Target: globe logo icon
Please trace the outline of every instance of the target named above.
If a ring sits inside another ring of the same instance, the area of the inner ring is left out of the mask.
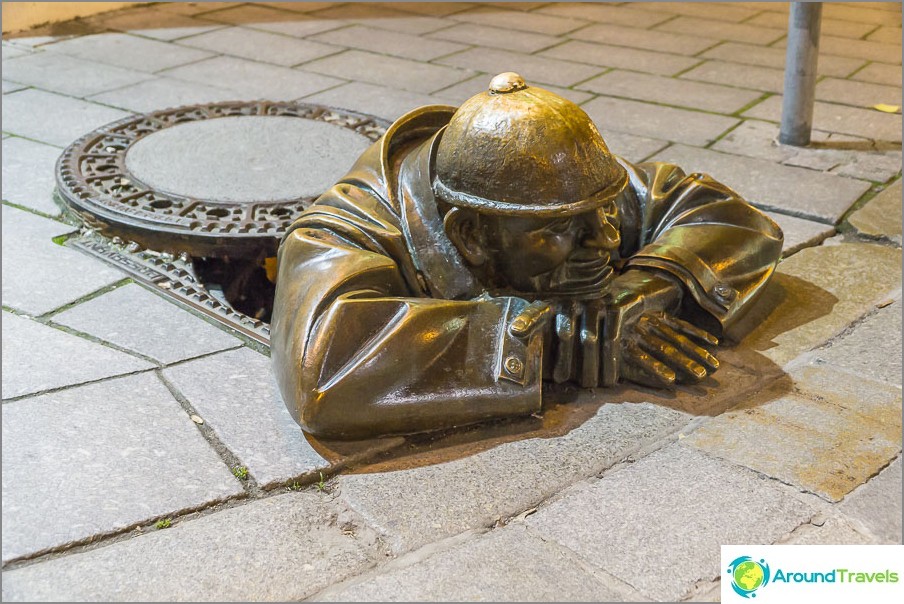
[[[769,565],[762,559],[757,562],[748,556],[740,556],[730,563],[727,573],[731,576],[731,584],[734,591],[739,595],[746,598],[756,597],[755,591],[769,583],[770,573]]]

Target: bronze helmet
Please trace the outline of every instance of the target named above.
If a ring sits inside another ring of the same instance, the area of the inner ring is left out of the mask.
[[[442,134],[436,151],[433,187],[437,197],[454,206],[471,208],[485,213],[541,217],[566,216],[588,211],[602,206],[614,198],[627,184],[627,173],[610,152],[595,125],[583,110],[572,102],[544,89],[527,85],[518,74],[507,72],[494,77],[488,89],[464,102],[454,114]]]

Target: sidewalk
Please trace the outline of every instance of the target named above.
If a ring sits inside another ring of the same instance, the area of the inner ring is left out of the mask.
[[[777,145],[787,21],[786,3],[215,3],[154,3],[2,38],[2,315],[2,596],[4,600],[80,599],[101,600],[718,600],[722,543],[901,543],[901,165],[901,117],[872,107],[901,104],[901,3],[825,3],[812,147],[801,149]],[[53,198],[54,163],[64,147],[93,128],[133,114],[193,103],[262,99],[320,103],[393,119],[422,104],[460,104],[502,71],[518,71],[529,81],[575,100],[596,121],[612,151],[634,162],[662,160],[712,175],[770,214],[785,230],[785,256],[758,312],[732,334],[742,343],[720,349],[723,367],[709,382],[671,395],[624,387],[555,395],[539,416],[444,434],[349,443],[320,442],[301,433],[278,397],[265,354],[238,336],[153,294],[114,269],[60,243],[76,228],[63,222]]]

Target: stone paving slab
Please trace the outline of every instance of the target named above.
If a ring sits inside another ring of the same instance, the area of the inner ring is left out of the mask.
[[[242,94],[219,87],[164,77],[158,77],[140,83],[90,97],[88,99],[134,112],[145,113],[186,105],[241,100]]]
[[[700,580],[714,580],[720,576],[720,544],[769,544],[807,520],[812,512],[805,504],[750,471],[712,458],[678,444],[653,453],[623,469],[563,492],[558,500],[525,520],[543,538],[569,548],[588,563],[612,574],[654,600],[677,601]],[[662,581],[663,572],[668,572],[670,580]]]
[[[851,79],[856,80],[893,86],[902,84],[902,67],[878,63],[871,63],[859,70],[851,76]]]
[[[152,364],[124,353],[4,311],[3,316],[2,360],[3,377],[2,384],[2,399],[11,398],[152,368]]]
[[[648,404],[604,404],[595,415],[562,438],[535,438],[501,444],[483,452],[444,463],[436,463],[411,469],[370,473],[343,475],[339,482],[340,496],[386,538],[397,554],[471,529],[491,526],[496,520],[519,514],[577,480],[598,473],[645,445],[658,440],[677,430],[691,418],[687,414]]]
[[[408,11],[392,10],[375,4],[371,5],[367,3],[346,3],[306,13],[313,18],[333,20],[342,25],[357,23],[363,23],[382,29],[417,35],[422,35],[449,26],[449,21],[422,14],[413,13]]]
[[[823,369],[808,368],[791,374],[797,388],[812,394],[810,398],[793,393],[763,404],[744,403],[708,422],[681,442],[793,485],[832,501],[838,501],[889,462],[901,449],[900,429],[901,399],[900,389],[848,376],[843,387],[836,387],[837,373]]]
[[[813,363],[819,365],[826,364],[832,369],[856,376],[875,380],[902,387],[902,307],[900,299],[890,305],[880,309],[861,322],[854,325],[851,330],[832,342],[828,347],[813,352]]]
[[[664,11],[655,12],[640,10],[628,4],[615,6],[605,3],[580,2],[582,3],[550,3],[538,8],[535,12],[604,23],[618,24],[632,27],[649,28],[674,18],[675,14]]]
[[[834,174],[867,180],[885,182],[901,171],[901,150],[892,145],[878,148],[873,141],[841,134],[833,134],[820,131],[812,131],[812,145],[802,148],[778,143],[779,124],[748,119],[711,146],[713,150],[754,157],[776,163],[822,171],[828,171]]]
[[[358,25],[347,27],[308,38],[328,44],[391,55],[403,58],[427,62],[454,53],[467,49],[467,45],[444,40],[434,39]],[[336,53],[341,49],[334,46]]]
[[[820,54],[836,55],[892,64],[901,65],[901,44],[892,44],[862,40],[854,40],[842,37],[825,35],[820,35]],[[781,43],[775,47],[784,47]]]
[[[694,80],[770,92],[782,93],[784,80],[784,73],[782,69],[748,65],[742,67],[738,64],[714,60],[710,60],[681,75],[682,79]]]
[[[435,601],[547,601],[609,602],[625,600],[624,596],[600,581],[567,550],[532,534],[521,524],[496,530],[403,568],[388,570],[346,587],[333,588],[316,596],[317,601],[363,602],[386,601],[420,602]]]
[[[571,40],[542,52],[539,55],[607,67],[619,68],[659,75],[670,76],[689,69],[700,62],[697,58],[666,54],[657,52],[610,45]]]
[[[848,218],[848,222],[861,234],[872,237],[884,237],[896,242],[900,245],[902,240],[902,194],[902,180],[899,179],[880,193]]]
[[[190,419],[153,374],[144,374],[75,388],[2,405],[3,457],[3,562],[120,530],[163,516],[202,506],[242,494],[242,488],[199,433]]]
[[[859,532],[847,522],[841,519],[829,517],[819,526],[812,524],[804,525],[796,530],[789,536],[781,541],[780,544],[797,545],[868,545],[875,544],[874,540]]]
[[[698,36],[720,40],[730,40],[738,42],[762,45],[768,45],[784,37],[787,32],[787,23],[782,27],[767,27],[751,25],[747,23],[727,23],[723,21],[711,20],[698,16],[682,16],[657,26],[653,30]]]
[[[36,210],[45,214],[55,216],[60,214],[61,210],[53,201],[55,163],[61,152],[59,148],[31,141],[23,138],[14,137],[2,141],[2,198],[7,201]]]
[[[133,35],[110,32],[79,37],[56,43],[50,48],[53,52],[69,55],[82,59],[116,66],[140,72],[152,73],[164,69],[201,60],[213,56],[210,52],[183,47]]]
[[[204,19],[241,26],[245,28],[266,31],[296,37],[301,37],[339,28],[348,25],[339,20],[315,19],[299,14],[288,14],[282,10],[277,10],[257,3],[251,4],[241,4],[230,3],[228,8],[204,14]]]
[[[304,102],[322,104],[377,116],[393,121],[411,110],[426,105],[445,104],[445,102],[433,96],[360,82],[352,82],[303,98]]]
[[[813,127],[818,130],[829,131],[887,141],[901,141],[901,121],[899,116],[885,113],[875,110],[850,107],[817,101],[814,105]],[[744,116],[780,122],[782,97],[777,95],[769,98],[744,112]]]
[[[815,93],[818,100],[840,103],[859,107],[870,108],[878,104],[901,105],[902,101],[901,86],[889,86],[831,78],[824,78],[817,83]]]
[[[633,135],[599,128],[610,151],[615,154],[633,162],[641,162],[666,147],[669,144],[665,141],[643,137]]]
[[[761,96],[758,92],[737,89],[718,85],[638,73],[616,70],[579,84],[577,88],[590,90],[596,93],[639,100],[679,106],[729,114],[739,110]]]
[[[620,131],[641,136],[703,146],[718,138],[721,134],[738,124],[739,120],[733,118],[627,100],[599,97],[583,104],[582,107],[600,128]]]
[[[268,65],[239,58],[220,56],[193,64],[159,72],[162,75],[212,86],[224,86],[245,100],[265,99],[270,100],[292,100],[339,85],[344,81],[329,76],[273,65]]]
[[[533,53],[560,44],[560,38],[544,34],[521,31],[515,31],[504,27],[483,25],[471,23],[462,23],[428,34],[428,38],[455,42],[472,45],[497,48],[514,52]]]
[[[350,50],[345,52],[305,64],[305,70],[342,77],[352,81],[362,81],[374,84],[391,86],[414,92],[429,93],[444,88],[475,75],[473,71],[459,69],[443,65],[428,64],[356,50]]]
[[[783,70],[786,52],[784,48],[774,48],[731,42],[724,42],[699,55],[700,58],[709,59],[716,59],[741,64],[768,67]],[[866,64],[866,60],[820,54],[817,66],[817,74],[838,77],[846,77]]]
[[[373,540],[367,529],[342,520],[322,495],[302,492],[267,498],[193,520],[175,523],[170,529],[156,531],[101,548],[3,573],[3,601],[71,600],[118,601],[297,601],[315,593],[331,583],[366,570],[376,556]]]
[[[54,322],[91,335],[167,364],[242,345],[235,336],[211,324],[138,285],[129,284],[62,312],[52,317]]]
[[[887,543],[900,544],[902,539],[902,463],[899,456],[895,461],[885,468],[880,473],[848,495],[839,506],[840,510],[849,517],[854,518],[864,525],[877,537]]]
[[[570,38],[591,42],[595,42],[689,56],[694,56],[718,44],[716,40],[685,35],[626,27],[615,25],[598,23],[571,33]]]
[[[72,96],[86,96],[132,84],[150,78],[147,74],[84,60],[52,52],[42,52],[7,62],[3,65],[3,77],[12,81]]]
[[[94,129],[111,122],[132,115],[131,113],[40,90],[27,89],[4,96],[2,101],[3,119],[2,127],[4,131],[61,147],[67,146],[76,139]]]
[[[805,219],[773,212],[765,213],[778,224],[784,233],[783,257],[787,257],[807,247],[817,245],[825,239],[835,234],[835,228],[831,226]]]
[[[201,19],[197,19],[171,11],[140,7],[135,9],[114,12],[91,19],[91,22],[108,29],[135,34],[145,37],[163,41],[172,41],[177,39],[210,31],[222,27],[222,25]]]
[[[672,13],[734,23],[741,22],[755,15],[758,11],[763,10],[763,6],[753,7],[734,6],[734,3],[705,3],[667,2],[658,2],[654,4],[637,3],[636,8],[644,10]]]
[[[523,75],[528,83],[545,84],[567,87],[587,79],[604,71],[601,67],[497,49],[477,47],[436,61],[442,64],[461,68],[481,71],[492,75],[512,70]]]
[[[381,6],[385,6],[390,8],[413,13],[438,17],[447,16],[457,12],[462,12],[478,5],[471,2],[403,2],[380,2]],[[299,3],[291,2],[290,5],[295,6],[308,3]]]
[[[9,82],[5,80],[2,80],[2,94],[5,95],[8,93],[15,92],[27,88],[26,86],[12,82]]]
[[[856,39],[860,39],[877,28],[875,24],[827,18],[820,18],[820,34],[825,35],[838,36]],[[789,19],[787,15],[770,11],[764,12],[746,21],[745,24],[783,29],[787,31]]]
[[[279,34],[236,27],[230,27],[178,40],[178,44],[207,50],[222,54],[261,62],[289,67],[315,59],[341,52],[341,47],[309,40],[295,39]]]
[[[2,56],[2,60],[5,64],[6,60],[12,59],[30,54],[29,49],[13,46],[4,42],[0,48],[0,56]]]
[[[727,154],[681,145],[673,145],[655,156],[655,160],[669,162],[679,165],[688,173],[695,172],[706,173],[732,188],[748,201],[760,207],[814,219],[829,224],[836,224],[848,209],[871,187],[869,183],[794,167],[779,165],[769,161]]]
[[[896,14],[885,10],[876,10],[871,8],[839,3],[828,3],[824,9],[824,13],[827,18],[841,19],[865,23],[884,25],[897,22],[900,23],[900,13]]]
[[[124,278],[125,274],[79,252],[54,243],[51,238],[74,231],[74,227],[34,215],[19,209],[2,206],[2,298],[3,304],[14,309],[34,315],[41,315],[74,301],[96,290],[114,283]]]
[[[871,41],[882,42],[892,44],[901,44],[902,36],[902,31],[901,27],[891,27],[881,26],[872,33],[868,35],[865,39]]]
[[[873,309],[875,305],[901,290],[901,250],[878,245],[849,243],[838,245],[827,245],[801,250],[781,263],[757,306],[730,331],[734,339],[743,337],[745,346],[758,352],[778,365],[783,366],[805,352],[821,345],[844,330],[851,323]]]
[[[492,7],[479,7],[451,15],[449,19],[457,21],[463,21],[477,24],[558,36],[571,32],[586,25],[586,21],[547,14],[530,12],[519,12]]]

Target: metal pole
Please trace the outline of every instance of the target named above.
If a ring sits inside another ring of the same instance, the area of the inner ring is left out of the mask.
[[[822,2],[792,2],[790,10],[786,56],[781,126],[779,137],[779,143],[797,146],[806,146],[810,143],[814,103]]]

